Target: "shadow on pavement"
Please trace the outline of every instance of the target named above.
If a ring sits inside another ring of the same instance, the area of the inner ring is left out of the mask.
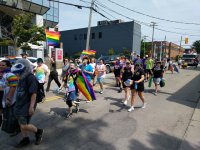
[[[147,144],[144,145],[141,141],[135,140],[131,140],[130,143],[129,149],[132,150],[183,150],[181,149],[180,148],[182,140],[181,139],[174,136],[169,135],[162,131],[157,131],[157,133],[149,133],[149,147],[146,146]],[[198,150],[200,149],[200,145],[192,145],[189,143],[185,141],[184,142],[184,150]]]
[[[62,117],[59,117],[54,115],[50,115],[47,113],[42,112],[38,110],[35,116],[33,116],[33,120],[30,122],[41,128],[41,126],[44,130],[44,134],[42,143],[38,146],[34,145],[35,138],[34,138],[33,134],[30,134],[31,142],[31,144],[23,149],[24,150],[60,150],[103,150],[115,150],[114,146],[101,138],[100,137],[100,130],[103,128],[107,128],[108,124],[104,121],[100,119],[95,120],[89,119],[80,118],[78,117],[68,119],[70,120],[66,120]],[[17,137],[10,138],[6,133],[0,132],[0,149],[4,148],[5,150],[10,149],[14,150],[14,145],[20,141],[21,137],[19,134]]]
[[[200,94],[199,95],[200,83],[200,75],[197,76],[188,83],[181,88],[177,91],[167,98],[167,100],[175,102],[181,104],[185,105],[189,107],[195,108],[196,106],[196,102],[197,104]],[[162,92],[165,94],[172,94],[170,93],[166,93]]]

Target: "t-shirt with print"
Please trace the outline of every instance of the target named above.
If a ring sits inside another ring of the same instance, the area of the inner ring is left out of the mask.
[[[35,75],[39,83],[44,83],[45,81],[45,77],[46,77],[45,73],[48,72],[49,72],[49,70],[47,66],[48,65],[43,64],[42,65],[37,67],[35,73]]]
[[[75,90],[74,79],[72,75],[71,74],[68,78],[67,82],[68,92],[76,91]]]
[[[84,66],[82,65],[80,65],[79,69],[80,67],[86,77],[88,81],[91,81],[91,74],[84,72],[84,70],[89,72],[93,72],[93,69],[91,65],[88,64]]]
[[[104,64],[98,64],[96,68],[97,68],[98,72],[98,77],[100,78],[104,78],[106,74],[106,72],[104,71],[100,71],[98,70],[102,70],[106,67],[105,66]]]
[[[32,94],[36,94],[37,93],[38,83],[36,77],[32,74],[28,74],[30,75],[26,75],[28,76],[24,78],[20,80],[19,79],[17,90],[16,98],[15,111],[15,115],[18,116],[29,116],[29,109],[31,101],[31,96]]]
[[[163,68],[164,68],[162,64],[161,66],[157,67],[159,66],[156,66],[152,69],[153,71],[154,78],[162,78],[163,74]]]
[[[4,86],[3,84],[4,91],[3,102],[2,100],[3,104],[3,108],[5,108],[6,97],[10,89],[10,87],[17,87],[18,82],[18,78],[15,74],[8,72],[10,73],[4,73],[2,80],[4,81]],[[12,101],[11,104],[14,104],[16,100],[16,92],[15,92],[11,100]]]
[[[143,69],[141,68],[139,69],[134,71],[133,75],[131,79],[134,81],[137,81],[141,79],[142,75],[145,75],[145,73]]]
[[[154,61],[151,59],[147,59],[146,62],[146,69],[151,70],[153,67]]]

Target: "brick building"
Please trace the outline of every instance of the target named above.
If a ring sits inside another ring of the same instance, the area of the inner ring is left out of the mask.
[[[163,59],[164,58],[171,58],[175,59],[177,55],[183,55],[183,54],[185,51],[185,49],[174,43],[165,41],[154,41],[155,57],[160,58],[160,52]],[[151,49],[148,51],[152,52]]]

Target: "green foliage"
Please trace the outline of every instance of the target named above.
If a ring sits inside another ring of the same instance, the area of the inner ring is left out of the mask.
[[[15,44],[16,47],[20,47],[22,49],[30,49],[30,48],[27,43],[30,43],[36,45],[40,45],[36,42],[39,41],[45,41],[45,35],[44,28],[42,27],[38,27],[32,22],[33,16],[34,15],[28,14],[19,14],[21,15],[16,15],[13,20],[12,29],[12,34],[14,38]]]
[[[141,44],[141,50],[140,55],[142,59],[145,55],[150,55],[151,51],[150,53],[151,45],[152,44],[148,42],[144,42],[142,39]]]
[[[108,55],[114,55],[115,53],[113,48],[109,48],[111,49],[108,49]]]
[[[13,45],[14,44],[12,40],[4,39],[0,39],[0,45],[5,46]]]
[[[192,48],[196,49],[197,53],[200,53],[200,40],[196,41],[195,41],[192,46]]]

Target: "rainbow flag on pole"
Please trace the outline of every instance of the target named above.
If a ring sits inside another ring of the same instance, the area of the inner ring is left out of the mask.
[[[46,30],[45,33],[46,33],[47,45],[50,46],[59,46],[60,34],[60,32],[58,32]]]
[[[92,86],[85,76],[84,73],[81,72],[79,76],[77,78],[76,82],[77,86],[81,93],[85,96],[87,100],[92,101],[92,100],[96,100],[96,97]]]
[[[95,55],[96,53],[96,51],[94,50],[84,50],[83,49],[82,54],[87,55]]]

